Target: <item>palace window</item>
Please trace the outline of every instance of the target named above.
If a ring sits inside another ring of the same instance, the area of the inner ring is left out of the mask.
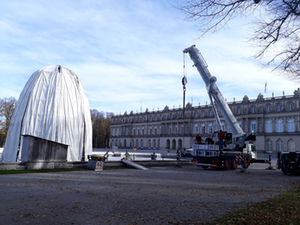
[[[211,122],[208,126],[208,133],[211,134],[212,134],[213,130],[213,126]]]
[[[232,130],[230,126],[228,124],[228,132],[232,132]]]
[[[194,127],[194,134],[197,134],[198,132],[198,124],[195,124]]]
[[[194,117],[197,118],[198,117],[198,113],[196,111]]]
[[[277,104],[276,109],[278,110],[276,111],[281,111],[281,104]]]
[[[284,151],[284,146],[283,141],[279,139],[276,143],[276,151],[279,151],[277,152],[282,151],[280,152]]]
[[[268,133],[272,133],[272,121],[271,120],[267,120],[265,124],[265,132]]]
[[[205,134],[205,124],[202,124],[201,127],[201,134]]]
[[[272,151],[273,150],[272,141],[271,140],[267,140],[266,143],[266,151]]]
[[[281,119],[277,120],[276,125],[276,132],[280,133],[283,132],[283,121],[284,120]]]
[[[256,121],[252,121],[251,124],[251,129],[250,129],[252,133],[256,133],[257,131],[257,126]]]
[[[287,131],[290,132],[295,132],[295,126],[294,119],[289,119],[287,123]]]
[[[288,151],[295,151],[295,142],[291,139],[290,139],[287,144],[288,144]]]
[[[224,132],[225,130],[225,126],[223,121],[221,124],[221,128]]]

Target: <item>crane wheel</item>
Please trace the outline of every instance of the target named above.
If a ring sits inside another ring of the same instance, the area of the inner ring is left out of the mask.
[[[230,169],[230,162],[231,161],[228,160],[224,161],[224,164],[223,169],[227,170]]]
[[[244,168],[248,168],[250,164],[249,157],[246,157],[244,163]]]
[[[234,170],[237,169],[237,162],[238,161],[235,160],[231,161],[230,168],[230,169]]]

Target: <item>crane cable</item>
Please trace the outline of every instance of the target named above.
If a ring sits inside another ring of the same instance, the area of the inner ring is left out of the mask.
[[[183,53],[183,74],[182,83],[184,91],[185,91],[185,86],[187,82],[186,73],[187,75],[187,69],[186,65],[187,63],[186,59],[186,55],[187,54]]]
[[[185,76],[187,71],[186,68],[186,57],[184,52],[183,55],[183,76],[182,80],[183,90],[183,118],[184,120],[185,106],[185,95],[187,80],[186,76]]]
[[[186,53],[183,53],[183,77],[185,77],[187,73],[187,69],[186,64],[187,64],[186,57]]]

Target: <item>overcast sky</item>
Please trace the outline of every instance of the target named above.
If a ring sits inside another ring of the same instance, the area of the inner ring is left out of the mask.
[[[17,99],[29,77],[37,70],[49,65],[61,65],[73,71],[81,80],[85,89],[91,108],[100,111],[118,113],[141,111],[163,109],[167,104],[170,108],[182,106],[182,87],[181,80],[183,76],[183,49],[195,44],[204,57],[209,67],[210,73],[218,78],[217,84],[223,95],[230,102],[235,97],[236,101],[241,100],[245,94],[250,98],[256,98],[260,92],[266,97],[272,96],[272,92],[277,96],[281,96],[284,90],[286,95],[292,94],[300,85],[271,73],[269,69],[262,69],[260,63],[250,58],[255,52],[247,41],[250,32],[247,20],[234,21],[229,27],[221,32],[208,35],[198,40],[197,23],[185,21],[182,13],[170,5],[167,0],[75,0],[31,0],[0,0],[0,98],[13,97]],[[188,58],[186,103],[193,101],[193,105],[205,104],[209,99],[206,93],[204,84],[196,69],[192,65],[192,61]],[[176,5],[181,5],[183,1],[169,1]],[[263,92],[267,81],[267,93]]]

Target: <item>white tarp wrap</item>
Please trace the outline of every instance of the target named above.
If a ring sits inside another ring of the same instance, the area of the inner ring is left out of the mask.
[[[92,129],[89,104],[81,82],[75,73],[68,69],[61,66],[60,73],[57,66],[49,66],[41,69],[32,74],[21,93],[11,121],[4,149],[1,157],[0,162],[15,162],[20,140],[22,135],[29,135],[56,142],[68,145],[68,152],[67,161],[81,161],[83,150],[85,148],[85,158],[92,153]]]

